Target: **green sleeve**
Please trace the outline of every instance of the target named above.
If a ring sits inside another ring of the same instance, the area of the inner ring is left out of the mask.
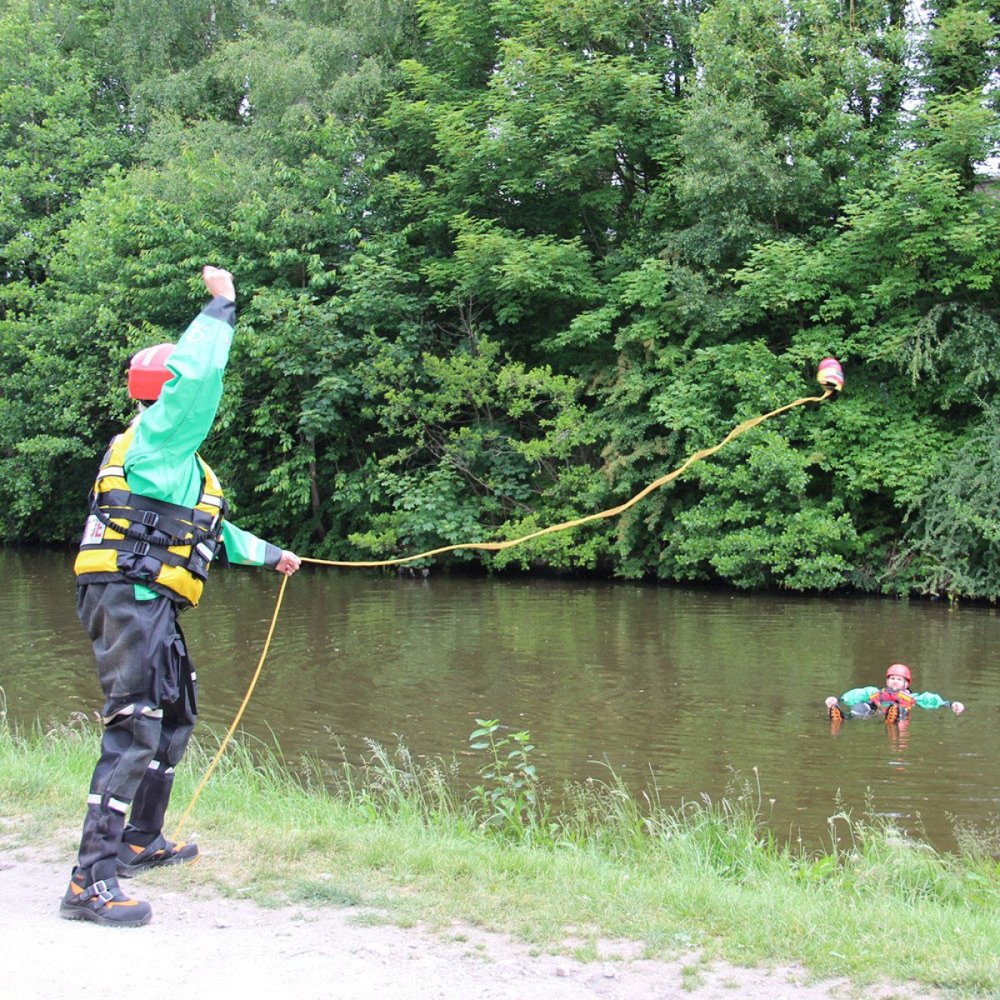
[[[872,686],[868,687],[850,689],[841,696],[840,701],[849,706],[870,700],[872,696],[878,693],[879,688]]]
[[[914,693],[913,696],[916,702],[921,708],[928,709],[935,709],[943,707],[947,707],[951,705],[951,701],[943,698],[938,694],[930,692],[924,692],[918,694]]]
[[[185,506],[193,506],[200,491],[200,470],[194,456],[211,428],[222,394],[223,374],[229,355],[235,321],[235,304],[218,296],[196,317],[181,337],[166,364],[174,375],[165,385],[158,400],[143,412],[136,428],[125,462],[129,483],[134,492]]]
[[[263,540],[226,520],[223,524],[222,539],[225,545],[227,557],[233,564],[275,567],[281,556],[281,550],[276,546]]]
[[[165,385],[158,400],[141,413],[125,461],[126,474],[131,488],[135,493],[189,507],[196,503],[201,492],[202,477],[195,453],[211,429],[221,397],[223,373],[228,359],[236,316],[235,302],[216,296],[195,318],[181,337],[166,364],[174,375]],[[157,594],[141,584],[135,584],[135,597],[140,600],[156,599]]]

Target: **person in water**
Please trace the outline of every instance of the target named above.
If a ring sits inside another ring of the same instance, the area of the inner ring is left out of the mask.
[[[886,722],[893,723],[908,720],[915,705],[927,710],[948,707],[957,715],[964,711],[964,705],[959,701],[950,701],[935,693],[927,692],[916,694],[909,690],[912,678],[910,669],[905,664],[895,663],[887,668],[885,686],[880,689],[872,686],[852,689],[838,697],[830,696],[824,701],[831,717],[835,722],[848,717],[860,718],[881,715]]]

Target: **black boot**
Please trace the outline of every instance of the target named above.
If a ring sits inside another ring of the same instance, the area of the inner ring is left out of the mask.
[[[125,927],[137,927],[148,923],[153,915],[149,903],[130,899],[121,892],[116,874],[117,864],[116,859],[106,859],[95,864],[90,870],[75,868],[60,907],[60,916],[69,919],[86,919],[106,926]]]
[[[117,862],[117,873],[119,877],[131,877],[144,871],[155,867],[195,862],[198,858],[199,850],[196,844],[183,842],[177,843],[165,839],[162,834],[154,835],[151,840],[149,835],[144,835],[126,828],[124,839],[118,851]]]

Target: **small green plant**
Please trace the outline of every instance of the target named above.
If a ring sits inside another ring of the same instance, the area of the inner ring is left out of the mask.
[[[489,760],[478,772],[483,782],[471,790],[471,801],[482,828],[494,831],[517,842],[536,841],[546,830],[546,811],[541,805],[539,781],[535,767],[530,761],[530,752],[535,749],[526,730],[497,735],[504,728],[497,719],[476,719],[477,728],[469,735],[472,750],[486,751]]]

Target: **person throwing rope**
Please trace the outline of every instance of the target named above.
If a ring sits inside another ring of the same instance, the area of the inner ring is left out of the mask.
[[[171,842],[161,833],[175,772],[192,734],[197,712],[196,676],[177,617],[181,610],[198,604],[211,564],[223,548],[230,563],[269,567],[289,577],[300,567],[300,557],[237,527],[226,518],[226,503],[218,479],[198,452],[216,416],[236,320],[236,291],[230,272],[206,265],[201,275],[211,299],[176,343],[145,348],[132,358],[128,375],[128,395],[138,402],[138,413],[127,429],[113,439],[100,465],[74,570],[77,582],[77,613],[92,642],[104,697],[102,749],[91,782],[78,857],[60,907],[61,916],[111,926],[142,926],[152,918],[150,904],[125,896],[117,881],[157,866],[196,861],[197,845]]]

